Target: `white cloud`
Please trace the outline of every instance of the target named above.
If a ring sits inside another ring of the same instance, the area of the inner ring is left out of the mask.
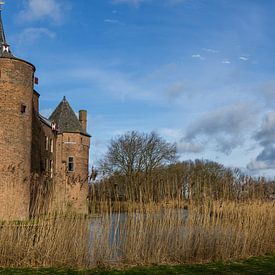
[[[30,21],[42,20],[43,19],[48,18],[54,21],[55,22],[60,22],[63,16],[64,8],[63,3],[59,0],[27,0],[24,9],[20,12],[19,17],[21,20]]]
[[[182,130],[178,129],[165,128],[161,128],[159,131],[160,134],[166,138],[170,140],[177,140],[181,138],[182,134]]]
[[[240,60],[245,62],[249,60],[249,58],[244,56],[242,56],[238,58],[240,59]]]
[[[192,58],[196,58],[202,60],[206,59],[199,54],[194,54],[193,53]]]
[[[222,61],[222,64],[231,64],[231,62],[227,59],[226,59]]]
[[[46,36],[49,38],[54,39],[56,35],[55,33],[46,28],[26,28],[19,34],[17,38],[18,42],[17,41],[18,45],[27,44],[32,44],[34,43],[41,38],[41,37]]]
[[[92,67],[85,67],[83,68],[76,68],[72,70],[67,70],[66,74],[71,76],[72,78],[88,82],[93,84],[103,89],[113,95],[124,100],[124,99],[129,97],[140,98],[147,98],[149,95],[145,92],[132,81],[130,76],[126,74],[120,72]]]

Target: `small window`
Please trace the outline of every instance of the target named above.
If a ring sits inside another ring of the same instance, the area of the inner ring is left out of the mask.
[[[22,115],[24,113],[26,113],[26,107],[27,109],[26,105],[22,104],[21,105],[21,111]]]
[[[53,176],[53,160],[50,160],[50,177],[52,180]]]
[[[46,157],[45,162],[45,172],[47,173],[49,170],[49,161]]]
[[[53,143],[53,139],[50,139],[49,142],[50,151],[52,154],[54,150]]]
[[[49,145],[49,139],[46,135],[45,137],[45,150],[48,151]]]
[[[74,158],[75,157],[69,157],[68,160],[68,171],[70,172],[74,172],[75,167]]]

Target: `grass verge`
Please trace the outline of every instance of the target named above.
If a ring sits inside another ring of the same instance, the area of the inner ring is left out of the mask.
[[[167,274],[236,274],[275,274],[275,254],[261,257],[250,258],[246,260],[241,261],[227,262],[220,262],[204,264],[186,265],[181,265],[171,266],[167,265],[144,267],[136,267],[128,269],[120,270],[112,269],[108,270],[98,269],[86,271],[81,271],[61,269],[0,269],[0,274],[67,274],[71,275],[76,274],[84,275],[88,274],[103,275],[123,275],[160,274],[166,275]]]

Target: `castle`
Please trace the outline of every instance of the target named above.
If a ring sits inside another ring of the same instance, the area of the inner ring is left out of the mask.
[[[72,211],[79,213],[86,213],[87,209],[89,153],[90,143],[90,136],[87,132],[87,111],[83,110],[79,111],[79,118],[73,111],[65,97],[63,99],[48,119],[39,114],[39,93],[34,89],[34,85],[39,83],[35,75],[35,67],[30,63],[14,56],[6,40],[0,11],[0,154],[1,158],[0,167],[0,220],[24,220],[39,214]]]

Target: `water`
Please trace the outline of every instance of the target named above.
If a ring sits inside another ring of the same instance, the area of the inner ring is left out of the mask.
[[[182,230],[182,235],[186,234],[186,229],[184,225],[187,220],[188,216],[188,211],[184,209],[173,209],[168,211],[163,211],[151,213],[114,213],[100,217],[93,218],[90,224],[90,241],[89,246],[91,254],[96,253],[95,248],[99,246],[106,247],[106,254],[110,253],[109,258],[113,261],[115,261],[122,257],[124,252],[125,242],[127,238],[127,234],[131,234],[133,233],[128,231],[136,225],[137,226],[141,223],[146,224],[147,220],[158,222],[162,219],[167,219],[167,214],[172,215],[177,215],[179,220],[182,221],[180,230]]]

